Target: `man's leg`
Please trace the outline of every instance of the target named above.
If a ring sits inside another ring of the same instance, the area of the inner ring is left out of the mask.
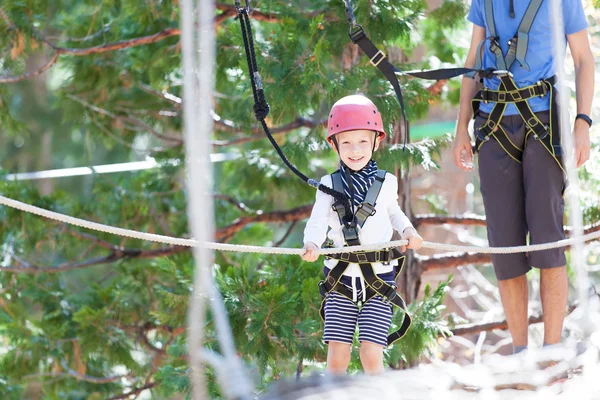
[[[528,284],[526,274],[515,278],[504,280],[499,280],[498,283],[501,299],[510,333],[512,338],[514,352],[516,353],[525,348],[528,344]]]
[[[492,247],[526,245],[527,229],[525,211],[525,195],[523,181],[523,169],[522,164],[511,158],[495,139],[491,139],[480,147],[478,159],[481,191],[485,208],[488,240]],[[523,253],[492,255],[492,261],[498,282],[502,302],[513,342],[514,351],[518,352],[522,347],[527,345],[528,327],[527,323],[528,299],[528,289],[526,275],[530,268],[530,264],[527,255]],[[522,148],[525,140],[525,133],[520,115],[503,117],[501,125],[515,146]],[[476,117],[475,129],[485,121],[488,115]],[[502,135],[502,131],[495,134]]]
[[[563,226],[564,210],[563,192],[564,188],[564,179],[562,171],[558,164],[540,142],[536,140],[530,135],[524,154],[523,161],[527,224],[529,228],[531,244],[551,243],[565,238]],[[532,252],[529,257],[532,266],[540,269],[541,276],[540,285],[541,298],[544,321],[544,344],[555,344],[560,342],[562,327],[567,305],[568,281],[565,264],[566,260],[563,248]],[[548,123],[550,117],[548,112],[542,112],[537,114],[543,123]]]
[[[559,343],[561,338],[562,328],[566,312],[568,298],[568,278],[565,265],[557,268],[543,269],[541,271],[540,288],[543,313],[544,329],[544,344],[547,345]]]

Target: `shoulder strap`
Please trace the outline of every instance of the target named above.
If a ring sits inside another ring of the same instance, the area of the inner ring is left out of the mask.
[[[387,171],[385,170],[378,170],[375,179],[372,184],[369,188],[362,203],[358,208],[355,214],[357,219],[358,226],[362,227],[368,218],[369,217],[375,214],[375,205],[383,184]]]
[[[337,171],[331,174],[333,190],[342,193],[344,193],[343,185],[340,173],[340,171]],[[345,212],[345,208],[341,201],[334,201],[332,208],[338,215],[340,222],[340,224],[344,225],[344,218],[346,214]]]
[[[490,49],[494,54],[496,58],[496,68],[500,70],[508,70],[501,48],[499,45],[498,40],[499,38],[497,34],[494,20],[493,5],[493,0],[485,0],[484,4],[485,8],[485,15],[486,21],[491,38],[490,41]]]
[[[518,29],[515,58],[523,68],[529,71],[529,66],[525,61],[528,45],[529,37],[528,35],[531,29],[534,20],[542,4],[543,0],[531,0],[531,1],[522,20]]]
[[[333,210],[337,213],[340,223],[342,227],[342,233],[347,244],[351,246],[354,245],[360,245],[357,226],[355,224],[347,225],[345,222],[346,213],[344,205],[341,201],[337,200],[332,206]],[[340,172],[338,171],[331,174],[333,189],[342,193],[344,193],[343,185]]]
[[[519,26],[518,31],[513,39],[509,40],[509,48],[505,58],[503,55],[501,48],[497,42],[498,38],[494,21],[493,6],[493,0],[485,0],[485,14],[486,20],[492,39],[490,49],[495,55],[496,59],[496,67],[501,70],[509,70],[516,59],[524,69],[529,70],[529,66],[525,60],[527,51],[530,31],[534,20],[541,6],[543,0],[531,0]]]

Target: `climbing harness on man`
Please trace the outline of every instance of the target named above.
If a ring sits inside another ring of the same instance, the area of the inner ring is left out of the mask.
[[[533,84],[519,89],[510,71],[516,61],[522,69],[529,71],[529,67],[526,58],[530,31],[534,20],[544,0],[531,0],[525,13],[513,38],[508,41],[508,50],[505,56],[499,42],[500,38],[497,34],[493,11],[492,0],[484,0],[486,23],[491,35],[478,45],[475,70],[480,70],[483,62],[482,48],[489,41],[489,50],[494,54],[497,68],[492,75],[499,80],[498,89],[494,90],[485,87],[476,94],[472,101],[473,116],[477,115],[481,101],[485,103],[491,102],[495,103],[485,122],[480,126],[476,128],[474,152],[477,152],[483,144],[492,138],[496,140],[506,153],[517,162],[522,163],[523,149],[513,143],[500,124],[508,104],[514,104],[528,130],[525,143],[530,134],[543,145],[564,172],[564,167],[559,129],[557,95],[555,87],[556,80],[555,76],[540,80]],[[543,97],[550,96],[550,120],[549,125],[543,123],[530,107],[527,100],[537,97]],[[511,18],[515,18],[511,0]],[[480,77],[481,83],[484,83],[483,77]]]

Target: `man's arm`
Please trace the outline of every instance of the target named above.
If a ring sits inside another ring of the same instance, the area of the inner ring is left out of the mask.
[[[470,138],[468,131],[468,125],[472,115],[471,105],[471,101],[476,93],[476,80],[471,78],[463,77],[461,87],[458,120],[456,128],[456,134],[453,147],[453,151],[455,163],[458,167],[464,170],[471,170],[473,157]],[[478,46],[485,38],[485,28],[474,23],[470,48],[465,63],[465,67],[470,68],[474,67],[477,55],[477,50]],[[464,160],[463,155],[466,157]]]
[[[594,58],[590,46],[587,29],[584,29],[580,31],[566,36],[574,62],[575,69],[576,91],[577,114],[585,114],[589,116],[591,112],[592,103],[594,92]],[[581,119],[575,120],[573,131],[575,151],[575,162],[577,167],[581,166],[589,159],[590,151],[589,124]]]

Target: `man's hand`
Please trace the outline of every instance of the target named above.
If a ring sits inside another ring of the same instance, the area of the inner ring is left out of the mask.
[[[417,250],[422,247],[423,239],[417,232],[413,227],[407,227],[403,232],[400,239],[408,240],[408,246],[402,246],[401,249],[402,252],[405,252],[407,248]]]
[[[309,262],[313,262],[317,260],[319,256],[319,248],[315,244],[311,242],[307,242],[304,246],[305,251],[306,252],[301,255],[301,258],[305,261]]]
[[[457,167],[463,170],[468,171],[473,170],[473,152],[469,135],[466,130],[460,130],[458,128],[455,137],[453,146],[453,150],[454,160]]]
[[[577,168],[581,167],[590,157],[590,144],[589,125],[585,121],[580,119],[576,119],[575,121],[573,133],[574,141],[574,155],[575,159],[574,160]]]

